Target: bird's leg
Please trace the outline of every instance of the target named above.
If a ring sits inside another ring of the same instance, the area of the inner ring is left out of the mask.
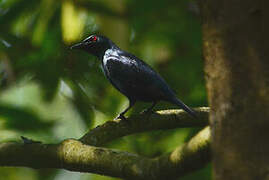
[[[118,119],[126,120],[126,117],[125,119],[124,115],[132,106],[134,106],[135,102],[134,100],[130,100],[129,98],[129,106],[116,117],[115,120]]]
[[[142,113],[152,113],[152,109],[154,108],[157,103],[157,101],[154,101],[152,105],[148,108],[142,111]]]

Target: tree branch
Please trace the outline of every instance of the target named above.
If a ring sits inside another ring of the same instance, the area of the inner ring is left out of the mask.
[[[144,114],[134,115],[129,117],[125,120],[115,120],[106,122],[106,123],[91,130],[83,136],[80,140],[82,143],[96,146],[100,146],[117,138],[136,133],[155,130],[160,130],[180,128],[193,127],[204,127],[209,124],[208,120],[209,108],[207,107],[194,108],[199,118],[195,119],[187,114],[184,110],[164,110],[158,111],[152,114]]]
[[[0,166],[22,166],[36,168],[62,168],[73,171],[96,173],[111,176],[132,179],[162,179],[182,176],[189,172],[202,167],[210,161],[210,129],[207,127],[201,131],[187,143],[177,148],[171,153],[152,159],[147,158],[126,152],[96,147],[84,144],[80,141],[71,139],[66,140],[58,144],[47,144],[35,143],[31,144],[11,143],[4,143],[0,144]],[[185,113],[181,111],[175,110],[160,111],[152,115],[139,115],[130,117],[127,122],[118,120],[109,122],[87,133],[81,140],[89,144],[95,144],[99,145],[113,139],[126,135],[138,132],[160,129],[168,129],[180,127],[201,126],[207,123],[208,108],[199,108],[198,111],[199,120],[194,120]],[[117,132],[123,130],[122,133]],[[95,136],[92,140],[91,136]]]
[[[210,139],[210,132],[209,127],[207,127],[190,140],[191,141],[168,154],[155,159],[150,159],[126,152],[119,151],[96,147],[83,144],[79,141],[70,139],[66,140],[59,144],[53,145],[49,145],[38,143],[30,144],[8,143],[4,143],[0,145],[0,166],[22,166],[36,168],[62,168],[73,171],[96,173],[115,177],[119,177],[133,179],[160,179],[185,175],[188,172],[200,168],[210,161],[210,153],[209,149]]]

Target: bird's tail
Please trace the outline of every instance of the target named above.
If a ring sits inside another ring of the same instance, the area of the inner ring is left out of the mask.
[[[183,103],[183,102],[176,98],[174,98],[171,102],[179,106],[180,107],[192,116],[192,117],[197,118],[198,118],[197,115],[197,113],[192,109]]]

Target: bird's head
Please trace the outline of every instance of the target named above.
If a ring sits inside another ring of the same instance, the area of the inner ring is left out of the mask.
[[[76,44],[72,46],[71,45],[71,49],[80,49],[85,51],[100,58],[101,57],[102,57],[107,49],[112,48],[115,46],[113,42],[107,38],[103,36],[99,35],[92,35],[88,37],[81,42]]]

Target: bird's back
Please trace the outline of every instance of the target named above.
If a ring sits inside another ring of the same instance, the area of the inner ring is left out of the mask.
[[[136,100],[144,101],[149,102],[162,100],[171,101],[172,98],[175,98],[175,94],[166,83],[163,78],[148,65],[144,62],[138,58],[133,55],[123,51],[119,50],[111,51],[106,53],[103,59],[103,68],[107,77],[116,88],[125,95],[129,98],[132,98]]]

